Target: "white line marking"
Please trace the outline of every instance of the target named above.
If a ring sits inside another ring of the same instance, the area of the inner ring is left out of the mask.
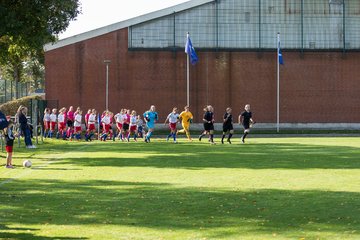
[[[51,164],[59,162],[59,160],[64,158],[68,155],[76,152],[77,151],[73,151],[63,154],[59,153],[60,155],[56,157],[50,158],[52,159],[43,164],[36,167],[33,167],[33,169],[39,169],[44,168],[50,165]],[[29,169],[31,171],[26,171],[22,172],[16,176],[0,182],[0,187],[6,185],[4,184],[10,183],[16,180],[26,176],[34,172]],[[76,149],[79,150],[84,148],[88,146],[89,145],[85,145]]]

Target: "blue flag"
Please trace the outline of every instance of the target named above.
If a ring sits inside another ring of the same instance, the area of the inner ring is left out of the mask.
[[[187,38],[187,39],[185,47],[185,53],[187,53],[190,58],[191,65],[192,63],[193,65],[197,63],[198,61],[198,57],[193,46],[192,45],[191,39],[190,38],[188,33]]]
[[[280,41],[279,39],[278,46],[278,58],[279,64],[283,65],[284,64],[283,59],[282,52],[280,46]]]

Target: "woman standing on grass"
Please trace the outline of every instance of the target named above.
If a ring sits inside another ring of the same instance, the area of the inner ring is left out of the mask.
[[[24,135],[26,148],[35,148],[37,147],[33,145],[31,140],[31,136],[30,127],[26,116],[27,114],[27,108],[23,106],[19,113],[19,122],[21,131]]]

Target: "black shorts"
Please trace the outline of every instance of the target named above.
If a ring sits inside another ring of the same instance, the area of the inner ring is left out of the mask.
[[[129,130],[129,124],[125,123],[124,122],[122,129],[126,131]]]
[[[73,121],[71,120],[67,120],[67,126],[69,127],[73,127]]]
[[[250,129],[250,124],[243,124],[243,126],[245,130]]]
[[[214,124],[212,123],[204,123],[204,130],[207,131],[214,130]]]
[[[233,125],[232,124],[230,125],[223,125],[223,132],[227,132],[233,130]]]

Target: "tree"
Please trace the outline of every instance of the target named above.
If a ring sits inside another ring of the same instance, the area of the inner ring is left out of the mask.
[[[81,12],[79,0],[14,0],[10,1],[6,0],[0,0],[0,63],[6,75],[16,82],[16,87],[24,75],[24,64],[30,59],[34,62],[39,62],[31,67],[34,77],[38,77],[37,70],[41,76],[41,66],[44,62],[44,56],[43,48],[44,44],[56,41],[56,35],[64,31],[68,26],[71,20],[75,19],[77,15]],[[35,69],[37,66],[39,69]]]
[[[0,48],[2,59],[4,61],[8,53],[1,45],[6,45],[6,41],[9,37],[15,43],[21,46],[25,46],[36,51],[42,49],[43,45],[56,40],[56,35],[64,31],[68,26],[71,20],[74,20],[80,12],[80,5],[79,0],[15,0],[11,1],[5,0],[0,0]]]

